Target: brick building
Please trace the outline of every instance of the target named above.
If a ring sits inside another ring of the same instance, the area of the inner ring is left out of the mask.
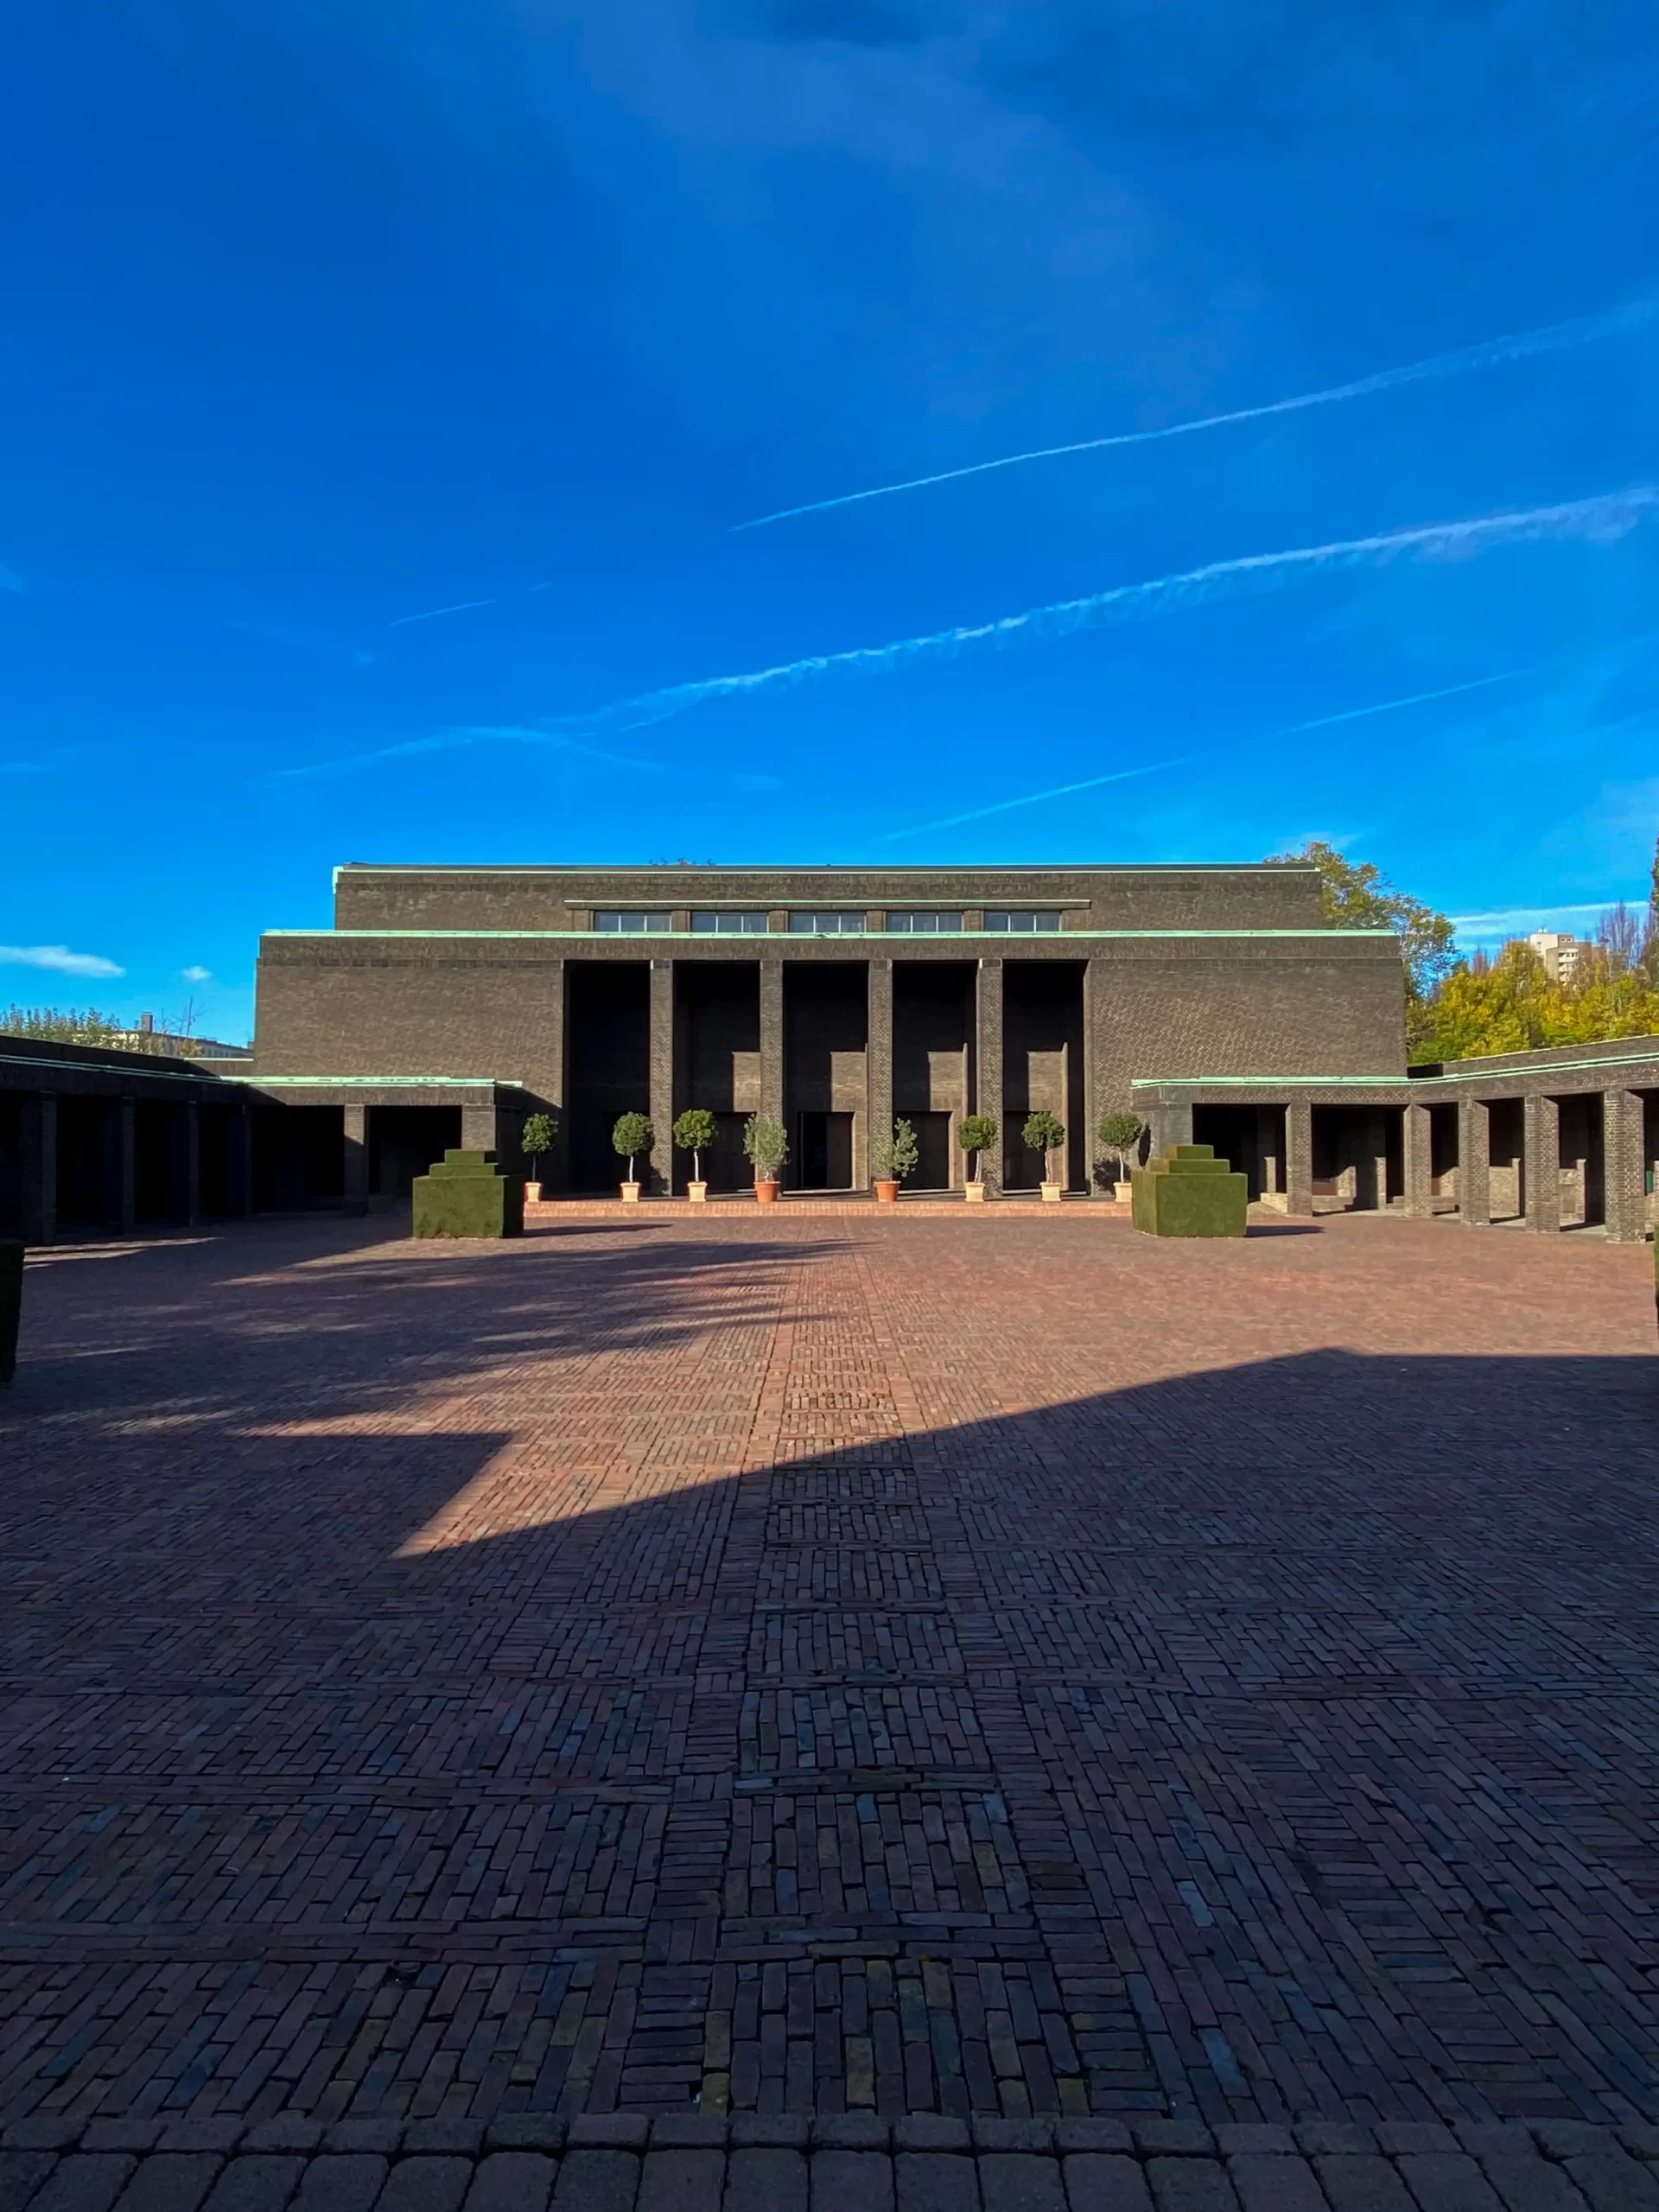
[[[262,942],[253,1058],[194,1060],[172,1102],[182,1133],[161,1137],[158,1105],[140,1116],[114,1054],[93,1085],[87,1058],[0,1039],[0,1212],[41,1239],[57,1221],[143,1219],[140,1184],[172,1218],[193,1218],[207,1202],[199,1161],[210,1160],[213,1203],[232,1211],[394,1204],[447,1145],[490,1146],[515,1166],[525,1115],[556,1108],[561,1136],[543,1177],[556,1192],[611,1192],[620,1173],[609,1134],[620,1113],[645,1111],[658,1132],[650,1178],[658,1193],[682,1191],[690,1162],[671,1147],[671,1122],[688,1106],[710,1109],[720,1134],[704,1169],[715,1191],[747,1185],[741,1124],[754,1111],[785,1122],[791,1189],[864,1190],[871,1134],[903,1115],[921,1139],[912,1189],[950,1191],[963,1177],[956,1128],[968,1112],[994,1114],[1003,1141],[982,1169],[994,1195],[1034,1188],[1042,1164],[1019,1137],[1027,1113],[1045,1107],[1067,1126],[1066,1183],[1080,1197],[1104,1185],[1093,1135],[1103,1112],[1133,1105],[1157,1143],[1211,1141],[1249,1174],[1254,1198],[1293,1214],[1342,1206],[1644,1235],[1659,1139],[1659,1039],[1407,1072],[1400,947],[1389,933],[1327,926],[1316,871],[1294,865],[920,869],[346,866],[336,871],[334,928],[270,932]],[[139,1177],[132,1149],[146,1129],[149,1167]]]

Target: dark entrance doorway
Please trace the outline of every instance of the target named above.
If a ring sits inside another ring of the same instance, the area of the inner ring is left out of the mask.
[[[647,1112],[650,1105],[649,968],[645,963],[570,963],[567,1035],[569,1091],[568,1105],[570,1188],[576,1192],[614,1192],[623,1178],[626,1166],[611,1142],[615,1122],[626,1112]],[[636,1162],[650,1182],[650,1162]]]
[[[852,1187],[853,1116],[849,1112],[804,1111],[798,1115],[795,1187],[804,1190],[847,1190]]]
[[[918,1140],[918,1165],[909,1179],[909,1187],[916,1191],[938,1192],[950,1189],[950,1113],[930,1109],[908,1115]]]

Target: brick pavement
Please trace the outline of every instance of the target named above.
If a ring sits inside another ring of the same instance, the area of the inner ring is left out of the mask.
[[[1439,1224],[1343,1219],[1207,1249],[1138,1239],[1106,1208],[1051,1211],[559,1218],[515,1245],[413,1247],[369,1224],[264,1224],[216,1236],[39,1254],[29,1268],[24,1364],[0,1420],[0,2122],[118,2159],[92,2131],[214,2123],[221,2134],[167,2156],[215,2158],[267,2124],[365,2130],[421,2156],[423,2126],[499,2129],[575,2115],[783,2129],[922,2115],[1060,2123],[1287,2126],[1659,2121],[1655,1517],[1659,1412],[1648,1254]],[[1139,2147],[1160,2212],[1253,2199],[1256,2184],[1198,2156],[1185,2182]],[[1399,2152],[1387,2184],[1475,2212],[1481,2189]]]

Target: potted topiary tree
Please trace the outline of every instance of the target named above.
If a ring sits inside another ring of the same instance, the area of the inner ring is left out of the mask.
[[[641,1195],[641,1184],[636,1179],[634,1166],[636,1157],[642,1153],[648,1155],[654,1145],[655,1134],[649,1118],[642,1113],[633,1112],[622,1115],[614,1126],[613,1135],[613,1148],[620,1156],[626,1156],[628,1162],[628,1179],[622,1185],[620,1193],[623,1203],[638,1204]]]
[[[995,1144],[998,1134],[998,1123],[995,1117],[981,1114],[966,1116],[958,1126],[957,1142],[966,1156],[970,1178],[964,1184],[964,1198],[970,1203],[984,1203],[985,1185],[982,1178],[981,1155]]]
[[[541,1200],[543,1186],[539,1173],[539,1162],[542,1157],[552,1150],[556,1141],[556,1123],[548,1113],[538,1111],[526,1116],[520,1135],[520,1149],[531,1164],[533,1175],[525,1181],[524,1196],[527,1203],[536,1203]]]
[[[745,1123],[743,1150],[755,1169],[754,1196],[759,1204],[776,1203],[779,1191],[779,1172],[790,1155],[787,1134],[782,1123],[755,1114]]]
[[[869,1147],[872,1178],[877,1201],[887,1204],[896,1203],[900,1181],[917,1167],[920,1148],[913,1127],[906,1119],[894,1119],[889,1135],[873,1136]]]
[[[1041,1198],[1046,1203],[1059,1203],[1064,1194],[1064,1183],[1055,1178],[1054,1157],[1065,1142],[1065,1125],[1052,1112],[1039,1110],[1030,1114],[1024,1123],[1022,1135],[1025,1146],[1045,1154],[1045,1179],[1041,1185]]]
[[[1119,1203],[1129,1203],[1134,1188],[1129,1179],[1131,1166],[1138,1160],[1139,1144],[1145,1126],[1140,1116],[1125,1109],[1107,1113],[1100,1122],[1098,1135],[1104,1151],[1117,1160],[1118,1175],[1113,1194]]]
[[[714,1114],[708,1109],[692,1109],[683,1110],[673,1124],[673,1141],[678,1148],[690,1152],[693,1159],[693,1178],[687,1185],[687,1197],[692,1203],[706,1202],[709,1186],[701,1176],[700,1152],[713,1146],[717,1131]]]

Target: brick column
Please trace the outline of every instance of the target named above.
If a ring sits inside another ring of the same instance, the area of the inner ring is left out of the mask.
[[[253,1107],[245,1098],[234,1104],[230,1114],[227,1208],[231,1218],[248,1219],[253,1213]]]
[[[1292,1097],[1286,1108],[1286,1211],[1290,1217],[1311,1217],[1313,1212],[1313,1199],[1311,1103],[1306,1100]]]
[[[365,1106],[346,1106],[343,1110],[342,1195],[345,1212],[357,1216],[367,1212],[369,1192],[369,1154],[367,1122],[369,1109]]]
[[[493,1099],[489,1104],[463,1105],[461,1115],[461,1148],[466,1150],[495,1152],[499,1147],[496,1108]]]
[[[22,1099],[20,1191],[21,1236],[25,1244],[51,1244],[56,1235],[57,1141],[57,1099],[55,1092],[26,1093]]]
[[[1006,1138],[1001,1128],[1006,1115],[1003,1090],[1003,962],[1000,957],[981,957],[976,976],[975,1072],[972,1111],[992,1116],[999,1125],[997,1141],[979,1158],[978,1170],[990,1199],[1002,1194],[1002,1166]]]
[[[760,963],[760,1116],[781,1122],[783,1119],[785,1091],[783,963],[781,957],[762,957]]]
[[[1618,1088],[1603,1093],[1604,1176],[1604,1215],[1609,1242],[1635,1244],[1645,1241],[1645,1213],[1643,1144],[1643,1099],[1637,1093]]]
[[[647,1176],[648,1192],[666,1195],[672,1192],[674,1166],[671,1131],[674,1112],[674,963],[671,958],[655,958],[651,962],[649,1012],[649,1115],[655,1135]]]
[[[1486,1226],[1491,1224],[1491,1149],[1490,1110],[1486,1102],[1465,1097],[1459,1102],[1459,1143],[1458,1189],[1459,1217],[1466,1225]]]
[[[1150,1132],[1150,1155],[1158,1158],[1171,1146],[1192,1144],[1193,1141],[1193,1114],[1191,1102],[1161,1103],[1152,1109]]]
[[[135,1102],[130,1096],[111,1100],[105,1109],[103,1207],[107,1222],[121,1234],[130,1235],[136,1222]]]
[[[1285,1193],[1285,1166],[1283,1154],[1283,1126],[1280,1111],[1268,1105],[1257,1108],[1256,1121],[1257,1151],[1261,1165],[1262,1198],[1281,1207]]]
[[[533,1090],[539,1082],[556,1128],[555,1144],[539,1165],[546,1190],[569,1189],[569,1084],[567,1061],[569,963],[561,957],[550,962],[551,976],[543,1019],[547,1025],[543,1052],[537,1064],[537,1073],[531,1077]]]
[[[1554,1233],[1560,1228],[1559,1103],[1553,1097],[1530,1095],[1523,1102],[1524,1227],[1531,1232]]]
[[[1431,1185],[1431,1114],[1427,1106],[1408,1105],[1403,1110],[1402,1154],[1405,1213],[1411,1218],[1427,1218],[1432,1216]]]
[[[1371,1130],[1370,1140],[1371,1168],[1375,1205],[1377,1211],[1386,1211],[1389,1199],[1387,1121],[1387,1109],[1379,1109],[1370,1120]]]
[[[171,1219],[188,1226],[196,1226],[200,1220],[200,1143],[199,1108],[193,1099],[175,1107],[170,1112],[168,1133],[169,1151],[168,1211]]]
[[[1084,1172],[1087,1194],[1105,1200],[1114,1196],[1110,1186],[1097,1180],[1096,1168],[1104,1158],[1096,1131],[1106,1108],[1102,1027],[1109,1001],[1109,976],[1104,962],[1096,956],[1085,960],[1084,983]],[[1115,1165],[1105,1171],[1115,1178]]]
[[[877,956],[868,960],[868,996],[866,1065],[868,1114],[865,1169],[867,1181],[871,1174],[868,1163],[869,1147],[874,1140],[890,1133],[893,1118],[893,963],[890,957]]]

